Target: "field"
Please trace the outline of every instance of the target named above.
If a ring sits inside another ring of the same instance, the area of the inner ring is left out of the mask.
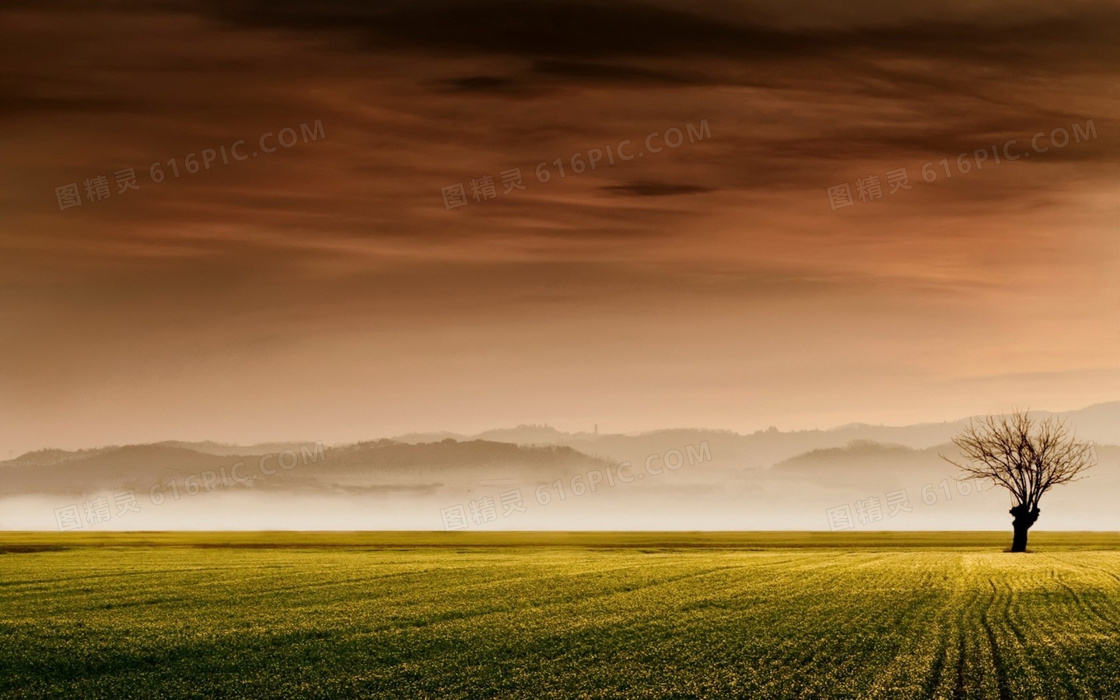
[[[624,533],[116,534],[96,535],[0,534],[0,697],[135,698],[441,697],[1060,698],[1120,698],[1120,536],[1112,533],[1032,533],[1031,554],[1006,555],[1009,533],[939,533],[834,535],[803,533]]]

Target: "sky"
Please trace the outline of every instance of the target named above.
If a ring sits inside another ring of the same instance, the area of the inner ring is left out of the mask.
[[[1120,43],[1120,6],[1094,2],[591,2],[494,0],[471,2],[17,2],[0,11],[0,457],[46,447],[74,448],[173,439],[245,443],[277,439],[341,442],[427,430],[473,431],[525,423],[617,432],[683,426],[745,430],[947,420],[1017,407],[1066,410],[1120,398]]]

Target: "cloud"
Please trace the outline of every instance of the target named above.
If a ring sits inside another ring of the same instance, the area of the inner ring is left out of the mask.
[[[1120,12],[1112,2],[1086,2],[1074,4],[995,2],[980,10],[947,2],[927,3],[917,10],[886,0],[852,2],[843,10],[821,5],[817,14],[801,6],[758,1],[740,4],[714,3],[699,6],[683,2],[627,1],[606,4],[574,0],[542,0],[531,4],[509,0],[438,0],[422,3],[393,0],[372,5],[355,0],[328,0],[324,2],[241,0],[196,6],[221,17],[244,25],[278,27],[301,32],[335,31],[360,38],[364,48],[375,51],[417,49],[573,59],[612,57],[704,56],[766,62],[855,52],[881,52],[914,57],[951,58],[977,63],[1010,64],[1046,68],[1045,57],[1061,58],[1047,65],[1051,69],[1113,66],[1120,52],[1112,40],[1120,23]]]
[[[525,95],[530,93],[528,87],[520,81],[512,78],[484,75],[474,75],[447,79],[439,82],[440,85],[453,92],[508,95]]]
[[[600,189],[611,193],[624,196],[655,197],[702,193],[716,191],[712,188],[695,185],[645,181],[605,186]]]
[[[707,83],[711,80],[697,76],[692,76],[676,72],[623,64],[612,64],[597,62],[541,59],[534,62],[533,70],[537,75],[563,78],[581,82],[601,82],[622,83],[640,86],[646,85],[669,86],[693,86]]]
[[[1116,6],[1096,3],[734,2],[342,2],[232,0],[136,6],[125,3],[23,3],[5,8],[0,57],[3,170],[0,174],[0,315],[7,333],[0,336],[0,420],[31,442],[91,414],[153,428],[185,420],[176,391],[193,395],[196,407],[225,404],[251,414],[256,393],[326,396],[313,412],[352,426],[370,417],[369,396],[384,397],[385,421],[402,401],[430,428],[436,411],[504,386],[484,423],[530,420],[563,403],[577,416],[610,384],[616,415],[638,427],[704,414],[722,425],[814,410],[832,421],[857,393],[874,419],[912,410],[909,397],[883,377],[906,375],[917,393],[950,364],[979,377],[992,370],[1042,374],[1054,397],[1062,394],[1061,371],[1108,366],[1116,301],[1115,172],[1120,153],[1114,95],[1118,61]],[[1097,139],[961,173],[959,155],[1059,128],[1095,119]],[[251,152],[260,135],[322,119],[326,139],[189,174],[185,157],[243,139]],[[53,188],[135,167],[142,189],[59,212]],[[705,121],[711,137],[647,152],[646,137]],[[450,348],[428,393],[407,393],[433,371],[394,372]],[[957,386],[930,397],[930,411],[973,411]],[[833,212],[825,190],[846,182],[857,199]],[[885,172],[906,167],[913,188],[891,193]],[[468,205],[448,211],[441,189],[461,183]],[[96,408],[97,397],[120,390],[122,418]],[[857,182],[879,177],[884,196],[860,202]],[[727,392],[697,404],[696,380]],[[159,411],[136,412],[158,389],[168,400]],[[501,175],[515,169],[526,187],[505,192]],[[810,372],[816,389],[805,394],[788,388]],[[1100,400],[1085,383],[1067,403]],[[471,189],[489,176],[496,182],[493,199]],[[1026,305],[1033,323],[1005,327]],[[278,407],[259,426],[292,419]],[[639,157],[617,158],[622,141]]]
[[[631,55],[657,56],[690,54],[763,55],[804,50],[805,42],[796,36],[776,30],[732,25],[707,17],[675,9],[633,2],[603,3],[550,0],[524,4],[510,0],[438,0],[422,3],[391,1],[372,6],[353,0],[338,0],[311,4],[300,2],[262,3],[247,1],[207,5],[208,10],[235,22],[305,31],[331,30],[360,36],[367,48],[374,50],[416,48],[497,53],[526,56],[583,57]]]

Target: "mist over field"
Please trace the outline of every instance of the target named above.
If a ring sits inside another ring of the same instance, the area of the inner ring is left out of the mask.
[[[784,432],[774,428],[749,434],[689,429],[667,430],[631,435],[561,432],[546,426],[526,426],[474,435],[414,434],[349,445],[325,445],[318,441],[281,442],[244,447],[207,443],[170,442],[79,451],[44,450],[0,463],[0,529],[65,530],[531,530],[951,530],[1006,529],[1009,503],[1006,491],[959,480],[959,471],[940,457],[959,456],[950,439],[967,420],[944,423],[894,427],[855,424],[827,430]],[[1118,530],[1116,499],[1120,489],[1120,401],[1062,414],[1084,439],[1094,441],[1098,464],[1084,479],[1052,492],[1045,503],[1039,529]]]

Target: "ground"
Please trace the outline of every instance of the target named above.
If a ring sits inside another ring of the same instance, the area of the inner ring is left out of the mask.
[[[825,534],[821,533],[619,533],[117,534],[0,534],[0,697],[135,698],[501,697],[998,698],[1120,698],[1120,534],[1033,532],[1030,554],[1006,554],[1010,533]]]

